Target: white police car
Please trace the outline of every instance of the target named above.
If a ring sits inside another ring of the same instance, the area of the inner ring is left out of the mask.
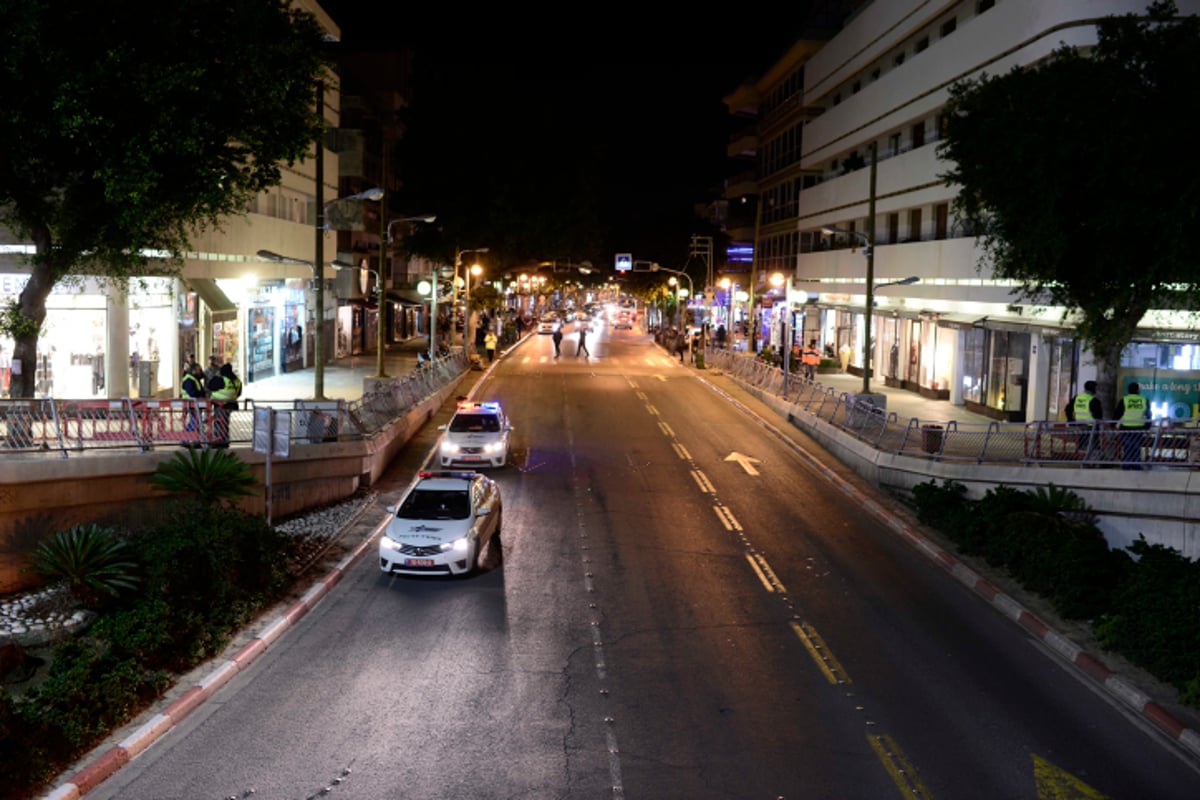
[[[483,402],[461,401],[449,423],[438,428],[445,432],[439,449],[440,465],[444,468],[459,466],[482,467],[503,467],[507,459],[511,426],[498,402]]]
[[[474,471],[433,471],[420,473],[399,505],[387,507],[391,518],[380,540],[379,553],[381,570],[386,574],[461,575],[479,571],[490,542],[497,553],[500,545],[502,506],[499,487],[492,479]]]

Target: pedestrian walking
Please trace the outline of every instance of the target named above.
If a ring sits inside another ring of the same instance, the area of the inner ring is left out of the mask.
[[[684,363],[688,348],[688,339],[685,331],[680,330],[676,332],[675,349],[681,363]]]
[[[552,338],[554,345],[554,351],[555,349],[554,357],[557,358],[560,356],[561,343],[563,339],[563,334],[560,327],[556,327],[552,334]]]
[[[1140,394],[1140,387],[1138,383],[1132,382],[1128,385],[1127,392],[1118,404],[1116,412],[1123,459],[1122,470],[1141,470],[1142,450],[1145,438],[1145,432],[1149,425],[1150,411],[1147,399]]]
[[[494,361],[497,344],[497,337],[495,332],[491,330],[488,330],[484,338],[484,348],[486,352],[489,363]]]
[[[1096,422],[1103,419],[1102,405],[1100,400],[1095,394],[1097,386],[1095,381],[1089,380],[1084,383],[1084,389],[1071,398],[1066,409],[1067,420],[1079,429],[1077,444],[1077,451],[1081,454],[1081,458],[1085,463],[1092,458],[1097,444]]]
[[[808,343],[807,347],[802,351],[801,358],[804,368],[805,376],[808,381],[814,381],[818,366],[821,359],[821,355],[816,346],[816,339],[811,339]]]
[[[589,331],[589,326],[585,324],[579,327],[576,357],[583,353],[590,357],[590,352],[586,346],[586,337]]]

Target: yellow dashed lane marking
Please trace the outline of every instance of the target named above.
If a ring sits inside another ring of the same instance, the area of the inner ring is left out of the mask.
[[[851,679],[816,631],[810,624],[792,621],[790,625],[829,682],[834,685],[852,683]]]

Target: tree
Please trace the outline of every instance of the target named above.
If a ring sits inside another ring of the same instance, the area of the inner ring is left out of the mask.
[[[288,0],[175,0],[149,4],[132,0],[80,3],[63,0],[34,0],[0,5],[0,29],[7,33],[0,57],[0,224],[35,243],[28,281],[17,300],[0,311],[0,331],[14,338],[14,358],[34,365],[47,297],[57,284],[77,275],[96,275],[123,283],[133,276],[177,271],[191,234],[219,226],[229,216],[243,213],[252,196],[280,182],[280,163],[304,159],[321,128],[315,100],[318,82],[324,75],[323,30],[313,15],[290,7]],[[34,369],[12,377],[13,397],[32,397]],[[152,263],[146,254],[151,250],[172,255]]]
[[[1058,305],[1079,315],[1078,338],[1089,344],[1097,360],[1099,393],[1113,409],[1120,355],[1146,313],[1153,309],[1187,310],[1199,282],[1200,153],[1188,145],[1195,135],[1189,112],[1200,80],[1200,17],[1177,17],[1173,2],[1155,2],[1143,17],[1132,14],[1105,18],[1098,23],[1098,44],[1088,53],[1061,45],[1048,59],[995,77],[984,76],[954,85],[947,108],[947,135],[939,146],[939,155],[955,165],[943,177],[960,187],[955,211],[981,233],[981,268],[988,263],[996,276],[1022,282],[1017,295],[1034,302]]]

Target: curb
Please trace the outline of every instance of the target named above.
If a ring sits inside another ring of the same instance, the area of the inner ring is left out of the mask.
[[[933,562],[992,605],[995,609],[1025,630],[1060,659],[1079,670],[1089,681],[1124,708],[1128,709],[1179,745],[1192,757],[1200,761],[1200,731],[1188,727],[1146,693],[1112,671],[1100,659],[1048,625],[1025,607],[993,585],[953,555],[922,535],[901,518],[877,503],[839,476],[826,470],[818,470],[823,477],[885,523]],[[706,378],[696,373],[696,379],[756,420],[764,428],[812,465],[819,466],[819,462],[782,431]],[[728,375],[730,381],[741,383]]]
[[[311,611],[338,582],[374,541],[387,522],[386,517],[364,540],[349,553],[322,579],[309,588],[302,597],[286,608],[253,639],[244,645],[228,659],[216,665],[210,673],[123,740],[47,794],[41,800],[77,800],[92,791],[176,726],[261,655],[286,632]]]

